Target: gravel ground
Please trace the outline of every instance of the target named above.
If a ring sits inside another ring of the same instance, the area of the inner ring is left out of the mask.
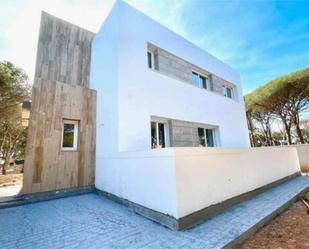
[[[241,249],[292,249],[309,249],[309,214],[307,214],[307,209],[304,204],[300,200],[291,206],[288,210],[273,220],[269,224],[262,228],[254,235],[248,240],[244,244]],[[309,192],[305,195],[305,199],[309,200]]]

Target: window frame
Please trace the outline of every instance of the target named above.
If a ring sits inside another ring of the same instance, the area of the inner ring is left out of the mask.
[[[168,120],[156,118],[154,120],[153,117],[150,121],[150,137],[151,145],[150,143],[151,149],[161,149],[158,146],[159,144],[159,125],[160,123],[164,125],[164,139],[165,147],[162,148],[165,148],[170,147],[170,136],[169,131]],[[155,148],[152,147],[152,140],[151,127],[151,123],[155,123],[156,127],[156,132],[157,142],[156,146],[158,147]]]
[[[230,87],[225,85],[222,85],[222,90],[223,96],[224,96],[230,99],[234,99],[234,87]],[[231,97],[228,96],[228,91],[227,91],[229,88],[231,95]]]
[[[192,70],[191,75],[196,74],[198,76],[199,80],[199,86],[194,85],[193,83],[192,76],[191,79],[191,83],[192,85],[202,89],[211,91],[210,86],[210,77],[208,75],[200,73],[194,70]],[[203,82],[201,78],[205,78],[205,84],[206,88],[203,87]]]
[[[77,120],[63,119],[62,122],[61,143],[61,151],[78,151],[79,147],[78,145],[79,139],[79,121]],[[73,147],[63,147],[64,129],[64,125],[66,124],[73,124],[74,126],[73,144]]]
[[[198,130],[201,129],[203,130],[203,133],[205,141],[205,146],[204,146],[200,144],[198,145],[201,147],[206,147],[204,148],[208,147],[210,148],[217,147],[217,141],[216,128],[210,127],[197,127]],[[209,146],[208,143],[207,138],[207,134],[206,130],[211,130],[212,132],[213,142],[213,146]],[[199,134],[198,132],[198,136],[200,140]]]

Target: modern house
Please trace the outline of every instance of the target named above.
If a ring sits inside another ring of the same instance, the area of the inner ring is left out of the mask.
[[[88,31],[47,14],[42,14],[30,119],[23,192],[25,194],[38,192],[59,191],[88,188],[94,185],[98,192],[131,207],[137,212],[172,228],[180,229],[190,226],[230,205],[236,203],[238,197],[251,196],[268,185],[299,173],[299,163],[296,148],[270,148],[250,149],[245,110],[239,72],[203,50],[121,1],[117,1],[97,34]]]

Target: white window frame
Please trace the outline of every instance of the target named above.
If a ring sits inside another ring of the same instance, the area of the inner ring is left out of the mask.
[[[234,87],[230,87],[225,85],[222,85],[222,91],[224,96],[228,98],[229,98],[227,95],[227,89],[230,89],[231,93],[231,98],[229,99],[234,99]]]
[[[63,119],[62,124],[61,142],[61,150],[64,151],[76,151],[78,150],[78,146],[79,128],[79,121],[75,120]],[[73,124],[74,126],[73,146],[74,147],[63,147],[64,128],[64,126],[65,124]]]
[[[213,140],[214,146],[212,147],[217,147],[217,135],[216,128],[212,127],[197,127],[203,129],[205,140],[205,147],[209,147],[208,145],[206,133],[206,130],[212,130],[213,134]]]
[[[164,119],[154,118],[156,119],[151,119],[150,125],[153,121],[156,125],[156,130],[157,144],[157,148],[152,148],[152,144],[151,143],[151,148],[154,149],[160,149],[158,148],[159,144],[159,123],[163,123],[164,125],[164,132],[165,136],[164,138],[165,148],[170,147],[169,130],[168,124],[168,120]],[[150,134],[151,136],[151,133]],[[151,139],[150,140],[151,142]]]
[[[212,90],[210,88],[210,79],[208,75],[203,74],[196,71],[192,70],[192,74],[194,73],[198,75],[199,77],[199,85],[198,87],[205,90],[210,90],[208,91]],[[203,83],[200,76],[204,77],[206,80],[206,88],[203,87]],[[193,86],[193,82],[191,82],[192,84]]]

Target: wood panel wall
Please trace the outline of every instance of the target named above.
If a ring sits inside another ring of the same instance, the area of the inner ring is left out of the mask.
[[[91,50],[91,45],[94,33],[86,30],[48,14],[49,13],[42,12],[37,53],[35,77],[44,79],[57,81],[74,85],[89,87],[90,60]]]
[[[91,42],[94,34],[88,31],[54,17],[46,13],[42,13],[37,56],[36,70],[32,93],[32,101],[26,151],[22,194],[32,193],[87,186],[94,184],[96,137],[96,91],[89,89],[89,79],[91,48]],[[61,151],[62,125],[63,119],[79,120],[78,151]]]

